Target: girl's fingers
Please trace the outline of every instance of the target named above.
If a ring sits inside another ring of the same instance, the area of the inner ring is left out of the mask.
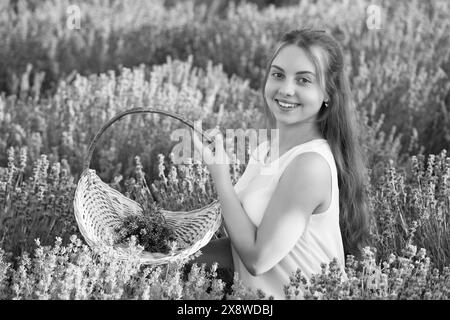
[[[223,138],[221,133],[219,130],[219,132],[215,134],[215,139],[219,139],[218,140],[223,142]]]
[[[230,145],[234,142],[234,138],[230,137],[228,137],[225,139],[225,143],[228,145]]]
[[[202,142],[201,136],[193,130],[192,134],[195,148],[200,152],[204,161],[208,164],[228,164],[230,160],[226,150],[224,148],[223,141],[224,139],[219,129],[215,128],[208,132],[208,136],[213,140],[212,144],[207,141]]]
[[[197,134],[193,129],[192,131],[192,136],[194,144],[194,145],[198,148],[202,145],[202,143],[199,138]]]
[[[208,165],[213,159],[213,155],[210,149],[204,145],[199,135],[193,129],[192,132],[192,136],[194,144],[194,147],[197,149],[201,156],[203,161],[205,161]]]
[[[229,151],[224,146],[223,141],[223,137],[221,133],[220,133],[215,136],[216,154],[216,159],[219,164],[228,164],[231,162],[231,158],[229,156],[227,151]],[[229,152],[232,153],[232,152],[233,151]]]
[[[220,133],[220,129],[219,131],[218,127],[215,127],[215,128],[209,130],[208,129],[206,133],[213,141],[215,137],[215,136]]]

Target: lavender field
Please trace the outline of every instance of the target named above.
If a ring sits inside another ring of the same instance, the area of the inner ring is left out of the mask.
[[[204,128],[263,128],[265,120],[261,87],[268,56],[279,37],[290,29],[307,25],[323,29],[333,35],[343,47],[352,91],[361,127],[360,138],[370,170],[366,190],[370,200],[372,246],[366,248],[361,257],[348,256],[346,262],[347,281],[340,284],[335,262],[325,266],[304,290],[307,299],[450,299],[450,155],[450,8],[450,2],[443,0],[412,1],[322,0],[244,2],[136,0],[132,1],[80,0],[0,1],[0,193],[0,299],[235,299],[268,299],[268,295],[248,289],[237,279],[222,279],[217,268],[193,268],[187,278],[182,275],[183,261],[157,267],[141,266],[136,260],[116,260],[114,251],[107,248],[100,255],[86,244],[75,220],[73,199],[89,144],[99,128],[117,113],[131,108],[150,107],[177,113],[192,121],[202,120]],[[106,132],[94,153],[91,166],[102,180],[126,195],[139,186],[139,176],[145,176],[155,202],[167,210],[192,210],[201,207],[218,198],[206,165],[199,163],[175,165],[169,154],[174,145],[170,133],[184,125],[172,119],[154,115],[133,115],[122,120]],[[297,288],[303,285],[301,273],[295,273],[286,285],[286,299],[297,299]],[[246,164],[232,166],[233,179],[237,181]]]

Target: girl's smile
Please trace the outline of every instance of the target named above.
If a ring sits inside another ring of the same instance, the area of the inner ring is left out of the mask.
[[[301,106],[301,104],[288,102],[280,99],[275,99],[275,101],[279,106],[281,110],[288,112],[293,110]]]

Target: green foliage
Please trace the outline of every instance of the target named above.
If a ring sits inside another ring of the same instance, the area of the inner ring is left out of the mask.
[[[398,170],[391,160],[385,171],[371,187],[370,196],[371,209],[376,222],[372,234],[380,258],[386,259],[392,253],[400,254],[404,247],[411,241],[415,244],[427,250],[436,265],[441,269],[450,264],[450,235],[448,226],[450,221],[450,158],[446,156],[446,149],[437,156],[429,154],[427,162],[423,155],[411,157],[406,168]]]
[[[71,179],[57,171],[58,164],[53,165],[54,169],[50,175],[44,174],[48,168],[45,156],[34,165],[34,176],[27,178],[21,174],[26,162],[24,148],[20,164],[16,164],[11,148],[9,166],[0,177],[0,196],[5,210],[1,212],[3,248],[0,253],[0,293],[7,299],[177,299],[199,298],[204,299],[270,299],[264,292],[255,292],[244,286],[236,273],[229,293],[225,291],[225,283],[217,277],[215,269],[210,274],[201,268],[193,268],[185,281],[182,276],[183,261],[160,268],[137,271],[136,266],[126,272],[124,265],[113,253],[93,253],[76,238],[72,239],[67,248],[60,248],[64,240],[58,239],[54,248],[41,249],[39,241],[35,254],[39,258],[31,258],[24,252],[32,249],[33,238],[44,238],[48,244],[53,236],[59,234],[66,237],[78,228],[73,220],[72,206],[65,207],[67,211],[57,212],[42,207],[53,198],[70,204],[73,197],[73,184],[66,185]],[[294,273],[286,291],[287,298],[326,299],[448,299],[450,284],[448,269],[449,251],[447,228],[449,215],[449,186],[450,160],[443,151],[439,156],[430,155],[426,167],[423,156],[411,157],[408,170],[398,171],[390,161],[389,168],[369,190],[375,224],[372,233],[375,247],[364,250],[362,261],[357,261],[351,256],[347,257],[346,270],[347,280],[342,282],[341,275],[335,262],[323,266],[323,272],[307,281],[300,272]],[[140,158],[136,158],[135,177],[127,179],[123,187],[118,178],[112,186],[126,189],[126,195],[138,201],[147,200],[147,206],[154,206],[160,201],[166,204],[172,203],[173,209],[205,204],[215,197],[212,189],[207,197],[204,181],[211,179],[200,179],[207,170],[201,163],[195,171],[192,164],[177,166],[169,164],[171,175],[165,176],[162,154],[160,160],[161,176],[147,188]],[[47,215],[54,220],[64,214],[71,224],[56,225],[50,229],[47,220],[39,219],[31,225],[27,223],[33,215]],[[197,185],[195,193],[179,188],[188,185]],[[180,172],[194,172],[192,176],[175,176],[177,168]],[[11,262],[19,253],[23,256],[15,263]],[[109,274],[110,279],[102,280],[101,274]],[[64,185],[70,191],[70,196],[63,192]],[[417,251],[412,243],[419,244],[422,249]],[[113,278],[125,276],[128,282]],[[110,283],[119,283],[119,287],[112,288]],[[13,254],[6,253],[12,248],[17,248]],[[52,192],[58,189],[60,193],[48,193],[52,185]],[[237,170],[235,180],[243,172]],[[85,261],[90,261],[89,268],[85,268]],[[19,229],[27,231],[17,234]],[[203,196],[195,197],[196,192]],[[60,206],[54,205],[53,210]]]
[[[162,218],[157,212],[149,212],[149,210],[144,210],[144,215],[133,215],[126,217],[116,231],[119,237],[117,241],[119,243],[125,243],[129,241],[133,235],[136,239],[136,240],[139,245],[143,246],[145,251],[164,253],[170,253],[170,241],[176,241],[174,231],[167,226]]]
[[[186,61],[174,61],[169,58],[166,64],[149,69],[143,66],[131,69],[123,69],[121,75],[116,77],[115,73],[92,75],[88,77],[77,76],[72,84],[61,83],[56,94],[51,98],[39,101],[18,99],[14,96],[0,98],[0,166],[6,166],[6,148],[13,146],[28,146],[28,155],[32,162],[37,160],[41,154],[48,154],[51,161],[60,161],[65,158],[76,176],[81,173],[84,158],[89,144],[96,133],[109,119],[119,112],[135,107],[145,107],[161,109],[179,114],[192,121],[202,121],[204,129],[219,125],[226,128],[249,128],[260,127],[263,122],[263,114],[254,107],[259,104],[260,97],[257,92],[249,88],[247,82],[237,78],[228,78],[219,67],[210,65],[205,72],[193,67],[191,58]],[[104,133],[95,150],[90,167],[97,170],[99,176],[105,181],[112,181],[113,177],[120,175],[130,175],[134,155],[139,155],[151,180],[155,179],[158,173],[157,160],[159,153],[168,154],[177,142],[171,140],[171,134],[177,129],[189,129],[177,120],[155,114],[127,116]]]
[[[437,153],[450,145],[449,118],[449,79],[450,61],[449,40],[450,24],[448,19],[449,3],[444,0],[422,1],[379,1],[382,14],[381,29],[370,30],[367,26],[367,8],[372,1],[346,2],[304,0],[295,5],[279,7],[259,7],[252,3],[229,4],[221,14],[211,15],[208,6],[191,1],[176,2],[173,6],[165,6],[163,1],[134,1],[129,5],[119,1],[106,4],[95,1],[78,2],[82,15],[80,30],[71,30],[66,25],[68,18],[66,10],[70,3],[65,1],[46,0],[32,6],[21,0],[16,10],[4,3],[0,23],[0,34],[6,45],[0,48],[0,79],[4,79],[0,89],[38,99],[41,86],[57,91],[60,81],[70,84],[77,72],[87,74],[123,70],[118,66],[155,65],[162,64],[168,55],[174,59],[186,60],[193,55],[193,65],[205,70],[210,62],[222,66],[227,75],[248,79],[251,88],[260,89],[268,56],[280,34],[292,28],[308,25],[327,30],[338,40],[344,49],[355,100],[359,109],[368,111],[375,106],[377,116],[386,115],[382,129],[386,132],[395,126],[397,131],[402,134],[400,147],[404,153],[411,145],[410,139],[416,132],[419,144],[414,153],[423,145],[426,153]]]
[[[291,275],[289,284],[285,285],[286,299],[327,300],[399,300],[410,299],[419,300],[448,300],[450,296],[450,269],[446,266],[442,272],[434,268],[424,248],[417,251],[417,246],[407,245],[400,255],[391,254],[387,260],[377,263],[375,259],[376,249],[368,247],[364,249],[363,258],[359,261],[355,260],[353,256],[347,256],[345,271],[340,269],[336,259],[328,264],[322,264],[322,272],[311,277],[310,282],[305,278],[300,270]]]
[[[95,300],[122,299],[130,300],[141,299],[151,300],[158,299],[220,299],[224,297],[224,284],[221,279],[217,279],[216,264],[208,272],[204,266],[199,267],[194,265],[185,282],[181,278],[184,261],[180,261],[157,267],[144,266],[139,264],[136,258],[143,248],[131,243],[129,255],[126,259],[119,259],[116,252],[110,247],[97,247],[94,251],[75,236],[71,236],[69,244],[63,246],[61,238],[57,238],[53,246],[43,246],[37,240],[33,255],[24,252],[15,263],[8,262],[2,249],[0,249],[0,299],[73,299],[80,300],[91,299]]]
[[[78,300],[91,299],[133,299],[163,299],[222,299],[231,300],[254,299],[272,299],[260,290],[256,291],[244,286],[236,272],[231,292],[224,292],[225,285],[223,281],[217,278],[217,263],[208,271],[202,266],[193,265],[185,280],[182,279],[182,269],[186,261],[180,261],[157,267],[141,266],[135,258],[142,248],[131,245],[129,255],[126,259],[119,259],[110,247],[101,247],[94,250],[83,244],[75,235],[66,246],[62,245],[62,238],[57,238],[53,246],[43,246],[37,241],[33,254],[23,253],[15,263],[9,262],[5,255],[4,251],[0,248],[0,299],[74,299]],[[441,299],[446,300],[450,298],[450,270],[447,266],[441,271],[434,267],[424,248],[419,250],[414,246],[408,245],[401,255],[390,255],[389,259],[379,263],[374,259],[375,248],[366,247],[362,259],[357,261],[351,256],[347,257],[344,277],[335,260],[328,264],[323,264],[321,273],[313,275],[308,281],[299,270],[291,275],[289,283],[285,284],[285,294],[287,299],[376,299]]]
[[[117,236],[116,243],[125,244],[130,241],[133,236],[139,245],[143,246],[145,250],[150,252],[169,253],[171,248],[171,242],[176,241],[175,232],[166,223],[165,219],[160,207],[154,202],[153,198],[148,189],[141,163],[139,157],[136,157],[136,174],[137,182],[129,181],[126,185],[127,191],[126,193],[129,198],[138,202],[142,209],[143,215],[130,215],[125,218],[116,229]]]
[[[57,236],[62,236],[66,241],[70,234],[79,234],[74,215],[73,200],[76,186],[73,181],[73,177],[69,174],[70,170],[66,161],[49,164],[47,156],[43,155],[28,168],[27,151],[25,147],[15,151],[12,147],[8,151],[8,166],[0,175],[0,246],[6,251],[17,255],[31,247],[34,243],[34,239],[40,238],[43,243],[48,244]],[[33,169],[30,175],[26,174],[27,169]]]

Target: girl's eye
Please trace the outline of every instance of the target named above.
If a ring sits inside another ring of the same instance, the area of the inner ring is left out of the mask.
[[[280,79],[283,78],[283,74],[278,72],[274,72],[273,74],[272,72],[272,76],[276,79]],[[298,82],[302,84],[308,83],[312,83],[311,82],[309,79],[305,78],[300,78],[299,77]]]
[[[277,72],[274,72],[273,74],[272,72],[272,76],[278,79],[280,79],[282,76],[282,74]]]
[[[310,79],[304,78],[300,78],[299,81],[301,83],[309,83],[312,82],[308,80]]]

